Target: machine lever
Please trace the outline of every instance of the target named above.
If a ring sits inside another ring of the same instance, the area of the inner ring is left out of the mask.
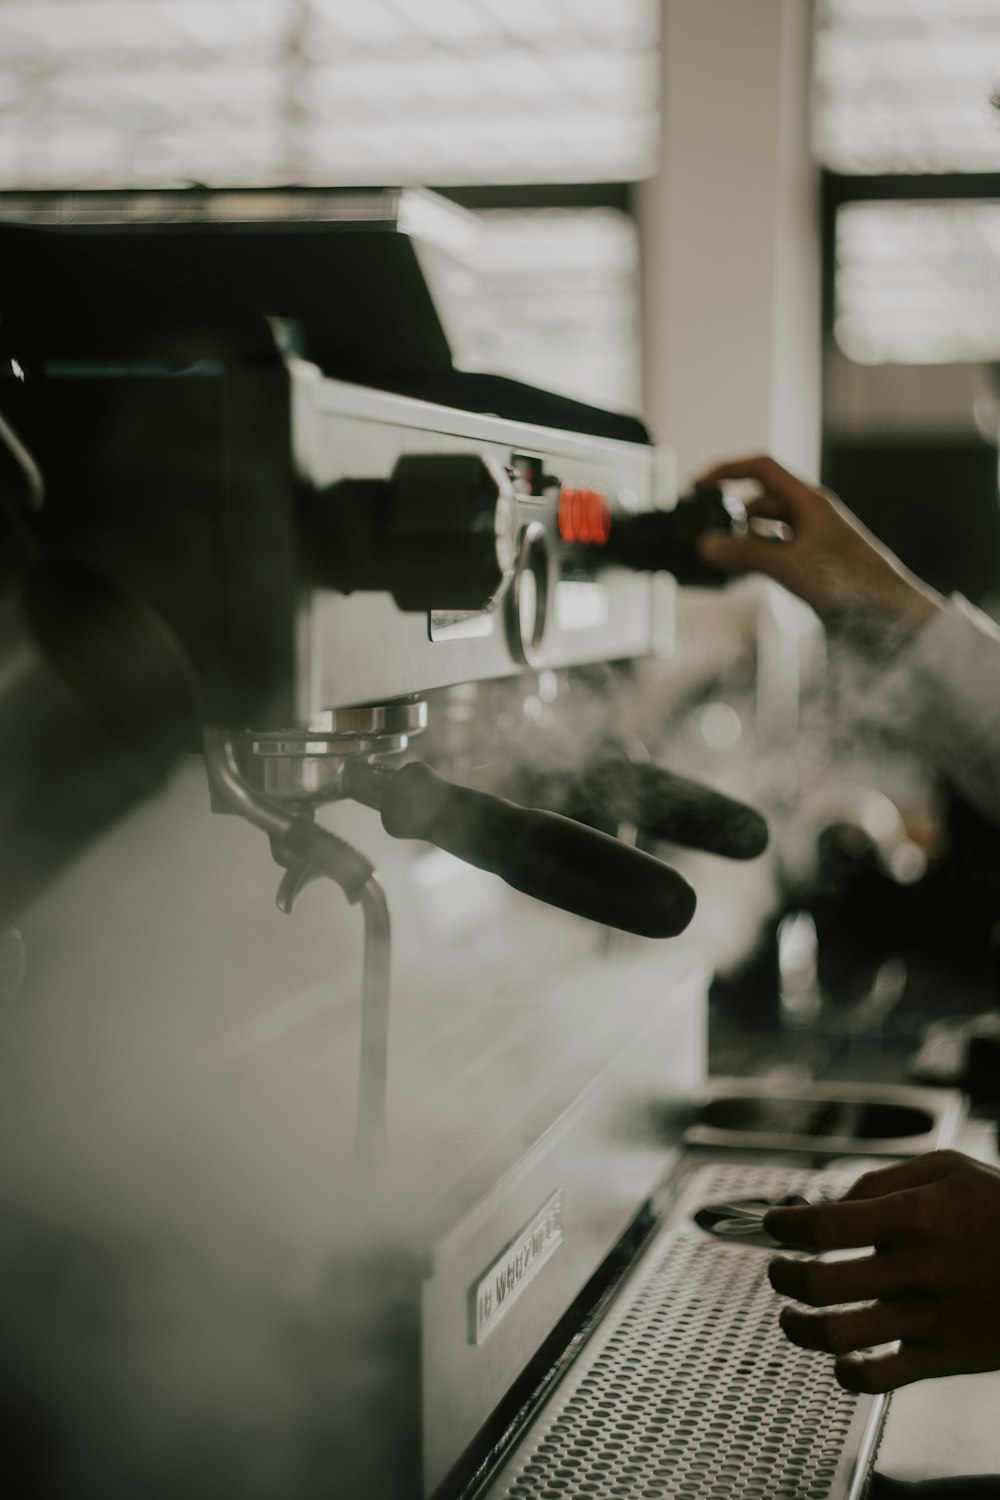
[[[564,816],[521,806],[486,793],[452,785],[420,762],[411,762],[397,771],[353,762],[345,766],[345,794],[379,809],[384,829],[395,837],[427,840],[470,864],[497,874],[516,889],[545,902],[597,922],[648,937],[663,938],[678,935],[688,924],[695,910],[696,894],[682,876],[655,858]]]

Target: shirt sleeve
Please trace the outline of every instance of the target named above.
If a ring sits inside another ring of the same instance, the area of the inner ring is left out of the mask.
[[[917,743],[939,771],[989,820],[1000,827],[1000,626],[958,594],[952,597],[938,616],[922,630],[890,670],[883,684],[890,718],[900,727],[906,724]]]

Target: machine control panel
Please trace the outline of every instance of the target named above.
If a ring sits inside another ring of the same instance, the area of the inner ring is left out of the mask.
[[[415,677],[429,687],[666,652],[673,646],[673,579],[637,570],[613,557],[609,543],[618,525],[656,505],[657,451],[647,443],[600,438],[457,411],[316,376],[308,366],[293,365],[293,444],[298,487],[301,597],[297,643],[297,719],[304,723],[328,709],[398,696]]]

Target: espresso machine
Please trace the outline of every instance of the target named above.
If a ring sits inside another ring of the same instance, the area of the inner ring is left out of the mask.
[[[7,749],[5,824],[32,854],[4,869],[2,913],[21,932],[50,1018],[83,986],[107,1033],[130,1039],[113,1071],[67,1046],[82,1113],[36,1130],[29,1176],[53,1184],[79,1149],[67,1203],[110,1171],[108,1142],[132,1135],[143,1192],[162,1165],[148,1218],[183,1255],[238,1187],[239,1247],[188,1321],[211,1331],[243,1276],[270,1289],[282,1340],[228,1362],[205,1333],[221,1372],[198,1420],[252,1371],[274,1378],[252,1420],[226,1418],[235,1447],[265,1456],[235,1488],[223,1455],[211,1493],[388,1497],[673,1494],[763,1494],[763,1475],[785,1465],[789,1495],[859,1494],[883,1403],[846,1396],[812,1358],[783,1350],[756,1246],[706,1237],[691,1216],[703,1198],[814,1190],[803,1167],[717,1165],[692,1188],[681,1141],[704,1078],[709,953],[683,937],[699,897],[685,873],[688,847],[728,861],[760,856],[767,829],[754,809],[669,771],[669,748],[630,663],[672,653],[677,582],[704,582],[690,541],[706,525],[739,525],[738,506],[714,493],[678,503],[672,461],[637,421],[453,365],[441,303],[451,256],[449,205],[401,192],[222,194],[194,191],[172,195],[16,195],[0,211],[5,302],[0,403],[8,541],[8,659],[23,663]],[[148,1444],[137,1440],[101,1494],[133,1493]],[[85,1424],[64,1391],[53,1399],[70,1453]],[[36,1338],[23,1400],[47,1385]],[[169,1428],[182,1451],[190,1424],[174,1414]],[[84,1117],[109,1121],[91,1149]],[[137,1379],[116,1411],[145,1400]],[[111,1219],[133,1207],[119,1185]]]

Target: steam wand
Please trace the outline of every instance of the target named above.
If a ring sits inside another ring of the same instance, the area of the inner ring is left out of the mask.
[[[385,894],[373,871],[362,887],[358,899],[363,913],[364,931],[360,1057],[360,1082],[356,1142],[358,1160],[369,1165],[381,1164],[385,1156],[385,1135],[390,985],[390,918]],[[277,905],[285,914],[290,914],[295,900],[305,886],[329,873],[306,856],[295,858],[282,877],[277,894]],[[325,831],[314,826],[315,832],[322,835]],[[280,852],[274,853],[281,863]]]
[[[284,808],[261,796],[247,783],[238,765],[230,733],[224,728],[208,727],[204,739],[209,782],[215,795],[268,835],[275,860],[286,867],[276,896],[279,910],[290,915],[297,896],[312,881],[326,877],[338,884],[351,904],[360,903],[364,922],[364,941],[359,1092],[356,1144],[357,1159],[369,1166],[384,1161],[387,1077],[391,931],[387,901],[373,866],[360,852],[313,821],[312,813]]]

